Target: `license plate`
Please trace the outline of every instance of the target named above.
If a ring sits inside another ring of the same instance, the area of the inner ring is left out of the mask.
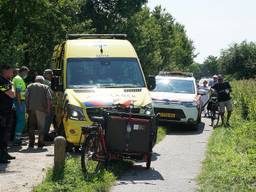
[[[176,114],[174,113],[160,113],[160,117],[167,118],[175,118],[176,116]]]

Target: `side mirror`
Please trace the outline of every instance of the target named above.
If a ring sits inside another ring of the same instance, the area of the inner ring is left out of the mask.
[[[147,85],[149,90],[151,91],[155,89],[156,85],[156,81],[155,76],[150,75],[149,77],[148,75],[147,81]]]
[[[51,85],[51,89],[54,91],[58,92],[59,90],[59,92],[63,91],[63,86],[60,82],[60,77],[59,76],[55,76],[52,78]]]

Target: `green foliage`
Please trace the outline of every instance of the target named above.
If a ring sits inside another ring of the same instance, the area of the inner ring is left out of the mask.
[[[80,7],[83,0],[76,0],[72,1],[68,0],[55,1],[51,0],[28,0],[24,1],[20,0],[11,1],[3,0],[0,3],[0,26],[1,30],[0,35],[1,40],[0,47],[1,52],[0,63],[8,63],[17,66],[26,65],[30,67],[32,71],[40,72],[45,68],[49,66],[54,46],[65,38],[67,32],[92,32],[90,20],[80,21],[77,15],[81,12]]]
[[[148,8],[145,7],[142,11],[136,14],[129,20],[127,29],[128,31],[129,37],[132,42],[133,43],[141,61],[142,66],[146,74],[153,74],[158,72],[159,71],[158,66],[162,63],[162,59],[160,53],[160,48],[159,41],[161,38],[161,33],[160,35],[161,30],[160,26],[157,24],[157,20],[153,17],[151,17],[151,14]]]
[[[133,1],[127,0],[87,0],[85,4],[81,7],[84,13],[84,18],[87,19],[91,19],[92,21],[93,26],[96,30],[97,33],[114,33],[123,31],[123,29],[126,24],[128,19],[136,13],[140,11],[142,7],[147,1],[148,0],[131,0]]]
[[[84,191],[89,192],[98,192],[96,191],[104,192],[109,190],[113,183],[116,179],[118,177],[130,166],[130,162],[126,162],[116,161],[111,163],[106,169],[102,169],[99,173],[91,175],[84,175],[81,169],[80,164],[80,159],[78,158],[71,157],[66,160],[65,168],[62,172],[54,173],[52,169],[48,171],[46,179],[43,183],[34,188],[34,192],[52,192],[67,191],[80,192]],[[90,162],[91,167],[96,167],[95,162]]]
[[[124,0],[113,0],[109,1],[103,0],[98,1],[94,0],[72,0],[62,0],[58,1],[54,0],[28,0],[24,1],[20,0],[15,0],[11,1],[5,0],[0,0],[0,39],[0,66],[5,63],[11,64],[16,67],[23,65],[29,66],[31,70],[37,73],[41,73],[43,69],[50,67],[51,57],[54,46],[64,40],[67,33],[127,33],[130,41],[134,44],[141,61],[144,71],[148,74],[157,74],[160,70],[167,69],[173,70],[186,68],[193,63],[194,58],[192,41],[188,39],[184,26],[174,21],[173,17],[160,7],[156,7],[152,12],[145,6],[146,0],[136,0],[132,1]]]
[[[207,57],[203,64],[201,68],[201,73],[205,75],[206,77],[210,77],[214,75],[219,73],[219,67],[218,58],[214,56],[211,55]]]
[[[206,158],[203,164],[203,170],[199,178],[200,186],[200,191],[205,191],[209,192],[218,191],[239,191],[243,192],[256,191],[256,139],[256,120],[255,113],[256,103],[254,98],[256,98],[256,93],[253,88],[255,88],[256,84],[254,80],[250,80],[246,81],[236,81],[232,82],[233,91],[232,94],[234,105],[234,110],[232,118],[232,128],[228,129],[223,128],[215,129],[209,141]],[[246,109],[248,118],[243,115]],[[244,107],[247,106],[247,109]]]
[[[219,60],[221,66],[221,70],[226,74],[230,74],[234,76],[235,78],[240,79],[245,79],[252,78],[256,77],[256,44],[252,42],[247,42],[245,41],[239,44],[236,43],[231,46],[226,50],[222,51]]]
[[[197,63],[195,63],[191,64],[188,68],[188,72],[192,72],[194,76],[196,79],[200,79],[203,74],[201,72],[201,67],[203,66]]]
[[[206,59],[201,67],[201,76],[207,76],[219,73],[224,74],[230,79],[246,79],[255,78],[256,76],[256,43],[243,41],[242,43],[236,43],[232,45],[228,48],[224,50],[222,50],[220,55],[218,58],[213,56],[210,56]]]
[[[152,12],[146,6],[141,11],[132,16],[128,21],[126,31],[131,42],[133,43],[141,61],[143,69],[146,74],[156,74],[162,70],[182,70],[192,64],[194,56],[193,53],[194,49],[191,39],[190,41],[186,35],[186,33],[184,28],[185,27],[174,21],[173,17],[168,13],[160,7],[156,7]]]
[[[158,143],[163,140],[167,133],[167,128],[165,127],[158,127],[157,139],[157,143]]]

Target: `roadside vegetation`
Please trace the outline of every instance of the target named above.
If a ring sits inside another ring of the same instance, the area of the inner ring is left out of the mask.
[[[53,172],[53,169],[50,169],[47,174],[45,181],[41,184],[34,188],[34,192],[61,192],[59,191],[66,192],[70,191],[75,192],[104,192],[108,191],[115,181],[124,171],[128,169],[132,162],[114,161],[109,164],[106,169],[101,169],[97,174],[87,175],[83,174],[80,164],[80,157],[69,157],[66,161],[65,167],[63,171],[56,173]],[[95,169],[96,164],[95,162],[90,162],[90,167]]]
[[[157,143],[158,143],[163,140],[167,133],[167,128],[166,127],[162,127],[162,126],[158,128],[157,139]]]
[[[253,80],[232,81],[233,91],[232,95],[234,104],[234,110],[232,120],[232,128],[226,128],[222,127],[215,129],[208,143],[208,148],[201,175],[199,177],[200,188],[199,191],[206,192],[216,191],[220,192],[225,191],[232,191],[243,192],[256,191],[256,117],[256,81]]]
[[[31,74],[35,73],[40,74],[45,69],[50,67],[52,54],[55,46],[65,40],[68,33],[126,33],[129,39],[134,46],[137,52],[145,74],[156,74],[163,69],[184,69],[193,63],[193,58],[195,57],[193,43],[188,37],[184,26],[177,22],[170,13],[160,7],[151,10],[146,6],[147,0],[125,1],[121,0],[107,1],[100,0],[96,1],[74,0],[63,0],[59,1],[47,0],[40,0],[12,1],[0,0],[0,56],[0,68],[3,62],[18,67],[25,65],[31,69]]]
[[[119,177],[127,170],[132,166],[132,161],[114,161],[108,164],[107,168],[101,169],[99,173],[92,175],[84,175],[81,168],[80,163],[80,157],[67,157],[64,170],[61,172],[54,173],[52,167],[47,173],[46,179],[43,182],[43,183],[34,188],[34,192],[58,192],[62,191],[85,192],[107,192],[114,183],[118,177]],[[157,143],[158,143],[165,138],[167,132],[167,129],[163,127],[159,127],[158,132]],[[95,162],[90,162],[90,167],[94,169],[96,165]]]

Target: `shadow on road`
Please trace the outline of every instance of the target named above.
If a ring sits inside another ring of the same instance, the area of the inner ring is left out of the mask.
[[[194,127],[194,130],[191,126],[182,124],[168,123],[169,124],[165,123],[162,123],[161,126],[163,126],[167,128],[167,134],[170,135],[195,135],[202,134],[205,128],[205,124],[206,123],[202,122],[197,126],[196,130]]]
[[[121,177],[118,183],[118,185],[123,185],[133,183],[131,184],[136,184],[136,182],[141,181],[145,184],[154,185],[151,183],[146,181],[159,180],[164,180],[163,175],[162,177],[161,173],[156,170],[152,168],[148,170],[145,167],[145,165],[133,165],[130,170],[125,174]]]

